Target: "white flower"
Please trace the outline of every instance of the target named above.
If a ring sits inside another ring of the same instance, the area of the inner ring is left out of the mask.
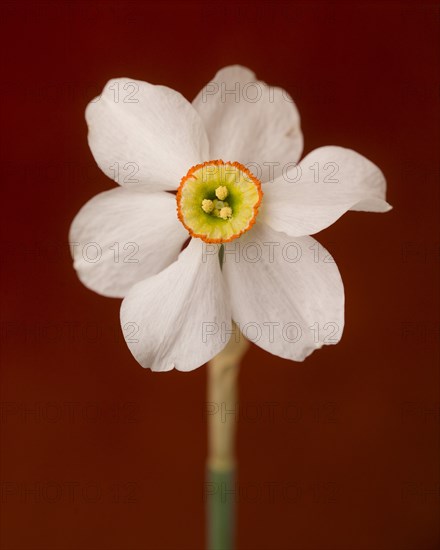
[[[84,285],[105,296],[124,297],[121,309],[121,323],[130,350],[142,366],[158,371],[196,369],[222,350],[231,334],[231,319],[260,347],[280,357],[300,361],[322,345],[336,343],[342,335],[344,319],[344,288],[335,262],[325,260],[326,250],[309,236],[331,225],[348,210],[387,212],[391,207],[384,201],[386,185],[383,174],[373,163],[350,149],[331,146],[312,151],[297,165],[303,145],[298,111],[290,97],[281,88],[270,88],[245,67],[233,66],[222,69],[191,103],[170,88],[122,78],[108,82],[101,96],[90,103],[86,111],[90,147],[98,166],[121,186],[97,195],[82,208],[72,223],[70,235],[75,268]],[[222,269],[218,255],[221,243],[225,243]],[[193,236],[185,249],[181,251],[189,233]]]

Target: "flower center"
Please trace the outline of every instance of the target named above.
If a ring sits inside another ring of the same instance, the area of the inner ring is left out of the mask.
[[[255,222],[262,196],[261,183],[246,167],[237,162],[224,162],[220,160],[214,160],[192,167],[182,179],[177,194],[177,210],[179,219],[192,236],[210,243],[219,243],[231,241],[250,229]]]

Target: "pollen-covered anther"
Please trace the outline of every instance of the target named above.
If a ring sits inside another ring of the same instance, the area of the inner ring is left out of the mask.
[[[215,194],[218,199],[222,201],[225,200],[228,195],[228,190],[226,186],[220,186],[215,190]]]
[[[232,210],[230,207],[226,206],[222,208],[219,213],[219,217],[223,219],[227,219],[231,218],[232,214]]]
[[[207,213],[211,213],[214,209],[214,205],[213,201],[208,199],[204,199],[201,206],[203,211]]]

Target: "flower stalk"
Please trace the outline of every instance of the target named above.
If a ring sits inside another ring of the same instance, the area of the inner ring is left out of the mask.
[[[240,363],[243,356],[248,349],[249,343],[239,331],[237,326],[233,324],[233,333],[229,342],[222,352],[212,359],[208,365],[207,396],[208,404],[212,406],[215,413],[208,415],[208,445],[207,474],[207,550],[233,550],[235,534],[235,488],[236,470],[235,447],[236,419],[233,415],[226,415],[225,411],[235,410],[238,396],[237,383]]]

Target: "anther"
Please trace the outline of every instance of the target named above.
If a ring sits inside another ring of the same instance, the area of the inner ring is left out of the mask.
[[[222,201],[228,196],[228,190],[226,186],[219,186],[215,191],[216,197]]]
[[[204,199],[202,202],[202,210],[207,213],[211,213],[214,209],[214,202],[208,199]]]
[[[226,206],[222,208],[221,209],[219,213],[219,217],[223,219],[227,219],[231,217],[232,215],[232,210],[230,207]]]

